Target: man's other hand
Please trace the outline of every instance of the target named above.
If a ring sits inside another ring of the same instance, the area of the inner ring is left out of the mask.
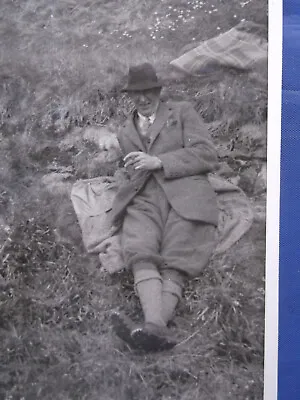
[[[162,168],[162,162],[158,157],[149,155],[149,154],[142,152],[132,152],[128,154],[124,157],[125,167],[127,167],[132,166],[134,169],[139,170],[144,170],[151,171],[158,170]]]

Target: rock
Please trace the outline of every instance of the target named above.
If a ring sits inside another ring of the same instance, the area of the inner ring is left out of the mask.
[[[221,142],[219,141],[220,142],[216,144],[216,148],[217,148],[218,155],[221,159],[229,156],[230,154],[230,150],[228,144],[228,143]]]
[[[239,185],[245,192],[246,193],[252,195],[254,190],[256,180],[258,175],[256,169],[252,166],[251,166],[247,168],[240,174],[240,180]]]
[[[230,177],[228,180],[234,185],[239,186],[240,180],[241,179],[240,176],[237,175],[237,176]]]
[[[234,170],[227,164],[229,163],[224,162],[220,162],[219,164],[218,175],[222,176],[226,178],[228,178],[234,176],[235,174]]]
[[[69,150],[74,147],[78,149],[79,152],[83,152],[87,147],[86,142],[91,143],[96,148],[94,149],[97,153],[97,158],[102,162],[113,162],[118,160],[121,156],[121,152],[117,138],[116,134],[111,128],[107,127],[89,127],[81,129],[76,128],[70,133],[61,141],[59,146],[61,150]]]
[[[251,153],[251,157],[256,158],[266,158],[267,150],[267,126],[264,122],[264,124],[258,125],[248,124],[244,126],[239,129],[239,138],[240,146],[246,153],[249,152]]]
[[[259,194],[265,192],[267,188],[267,164],[265,161],[262,166],[260,172],[258,173],[254,188],[254,192],[255,194]]]
[[[253,207],[254,213],[254,220],[257,221],[263,221],[263,223],[266,219],[266,195],[263,195],[260,199],[256,200]]]
[[[239,129],[239,131],[243,137],[247,137],[254,143],[258,144],[263,145],[266,139],[267,133],[267,128],[265,123],[260,125],[249,124],[245,125]]]
[[[94,126],[96,127],[88,127],[83,129],[82,132],[82,138],[91,142],[93,142],[98,145],[100,140],[105,137],[109,137],[114,136],[114,133],[111,131],[106,127],[100,127]]]

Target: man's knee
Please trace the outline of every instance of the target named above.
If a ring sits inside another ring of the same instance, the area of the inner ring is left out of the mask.
[[[139,223],[139,221],[134,221],[124,219],[121,241],[122,250],[126,265],[132,267],[134,264],[144,262],[153,263],[157,265],[161,262],[161,258],[159,255],[159,244],[160,240],[159,229],[155,225],[147,223]],[[148,229],[144,229],[146,225]]]

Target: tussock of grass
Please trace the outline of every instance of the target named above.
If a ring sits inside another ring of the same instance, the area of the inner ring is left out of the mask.
[[[151,2],[134,0],[88,1],[82,4],[72,0],[54,1],[14,1],[4,0],[1,9],[4,18],[0,26],[0,227],[0,304],[1,308],[0,327],[0,397],[6,400],[24,399],[155,400],[202,400],[257,400],[262,398],[263,376],[264,271],[265,221],[263,216],[257,219],[250,232],[223,257],[215,258],[200,278],[193,280],[187,287],[172,328],[178,332],[182,342],[171,352],[151,355],[138,354],[130,350],[112,334],[109,321],[110,311],[121,306],[134,320],[141,320],[141,310],[132,285],[132,278],[127,271],[108,277],[100,268],[97,258],[85,254],[77,221],[68,196],[71,184],[77,179],[112,174],[118,166],[117,156],[109,160],[98,152],[97,135],[116,130],[133,106],[119,91],[129,64],[147,60],[155,64],[165,83],[163,95],[176,100],[190,100],[210,125],[216,142],[237,146],[248,153],[257,147],[256,141],[247,142],[247,132],[237,129],[248,124],[262,126],[266,119],[266,83],[258,74],[244,74],[223,70],[207,78],[172,78],[168,64],[188,44],[209,38],[230,28],[244,18],[260,23],[266,23],[266,3],[256,0],[245,3],[234,0],[228,2],[172,1]],[[236,160],[229,157],[229,163],[236,173],[240,173],[241,167]],[[259,170],[259,161],[248,160],[247,165]],[[245,179],[243,189],[252,196],[252,189]]]

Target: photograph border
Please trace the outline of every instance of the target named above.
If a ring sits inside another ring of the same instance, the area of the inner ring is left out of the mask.
[[[300,17],[300,3],[296,0],[283,0],[282,45],[282,76],[281,149],[280,165],[281,169],[280,186],[280,212],[279,263],[279,298],[278,341],[278,391],[277,398],[296,400],[300,399],[300,348],[299,343],[300,321],[299,317],[300,281],[299,266],[300,262],[299,251],[299,224],[300,218],[299,195],[300,170],[299,165],[299,153],[300,149],[299,134],[300,126],[299,103],[299,87],[300,65],[299,59]]]
[[[268,131],[267,136],[268,140],[267,155],[267,208],[266,231],[266,264],[265,325],[265,354],[264,377],[264,400],[277,399],[278,351],[278,313],[279,243],[279,228],[280,182],[280,163],[279,163],[281,151],[281,114],[282,62],[282,26],[283,20],[282,15],[283,7],[282,0],[269,0],[269,43],[268,66]]]

